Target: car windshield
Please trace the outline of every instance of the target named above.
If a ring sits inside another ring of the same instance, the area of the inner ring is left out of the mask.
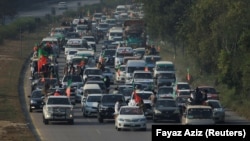
[[[165,94],[172,94],[173,92],[173,88],[171,87],[167,88],[159,88],[158,93],[158,95]]]
[[[158,108],[169,107],[177,107],[176,102],[171,100],[158,100],[156,103],[156,107]]]
[[[69,55],[73,55],[77,53],[77,51],[69,51],[68,55],[69,53]]]
[[[102,102],[109,103],[115,103],[119,100],[121,99],[124,100],[122,96],[120,95],[105,95],[104,97],[103,95]]]
[[[80,25],[82,26],[77,26],[77,30],[87,30],[88,28],[89,27],[85,26]]]
[[[90,96],[87,98],[87,102],[96,102],[100,101],[101,96]]]
[[[103,55],[105,56],[103,57],[108,56],[114,56],[116,51],[117,50],[105,50]]]
[[[101,70],[97,69],[89,69],[85,70],[84,74],[87,75],[101,75],[102,74]]]
[[[151,95],[151,93],[138,93],[136,94],[144,100],[148,100]],[[134,97],[134,95],[132,96]],[[135,98],[133,98],[133,99],[134,99]]]
[[[209,101],[208,104],[210,106],[213,108],[221,108],[221,106],[219,102],[213,101]]]
[[[88,94],[97,94],[102,93],[101,90],[97,89],[89,89],[85,90],[85,93]]]
[[[110,26],[107,24],[99,24],[99,27],[102,28],[108,28]]]
[[[128,71],[126,72],[131,73],[132,73],[137,70],[140,71],[144,71],[145,69],[145,67],[128,67]]]
[[[136,73],[135,75],[134,73],[134,78],[143,79],[152,79],[152,74],[150,73]]]
[[[122,58],[126,57],[133,56],[133,53],[117,53],[116,57]]]
[[[186,91],[180,91],[179,94],[179,96],[190,96],[190,92]]]
[[[190,108],[192,109],[188,109],[187,116],[187,118],[192,119],[211,119],[212,117],[212,110],[207,108]]]
[[[176,100],[177,103],[186,103],[187,101],[187,97],[177,97]]]
[[[121,108],[120,113],[120,115],[143,115],[144,114],[142,110],[143,109],[141,109],[137,107],[128,107],[124,108]]]
[[[111,70],[109,68],[105,68],[103,72],[104,73],[111,73]]]
[[[160,73],[158,76],[158,78],[165,79],[175,79],[175,74],[173,73]]]
[[[207,90],[207,92],[212,94],[216,94],[216,92],[215,88],[198,88],[202,91]]]
[[[65,36],[68,38],[80,38],[80,35],[77,33],[69,33]]]
[[[68,80],[71,80],[73,82],[82,82],[82,80],[81,76],[80,76],[68,75],[70,76],[65,76],[63,80],[63,82],[68,82]]]
[[[177,89],[181,89],[179,90],[184,89],[190,89],[190,86],[187,84],[178,84],[177,87]]]
[[[122,88],[118,90],[119,92],[117,93],[122,94],[125,96],[131,96],[132,92],[133,92],[133,88]]]
[[[70,105],[70,102],[68,98],[49,98],[47,104],[52,105]]]
[[[157,66],[156,70],[159,71],[174,71],[174,66],[172,65],[157,65]]]
[[[151,64],[155,64],[157,62],[155,61],[160,61],[162,59],[159,57],[148,57],[145,59],[146,63]]]
[[[31,96],[31,98],[41,98],[43,95],[41,91],[34,91]]]
[[[95,39],[92,37],[84,37],[85,40],[95,42]]]

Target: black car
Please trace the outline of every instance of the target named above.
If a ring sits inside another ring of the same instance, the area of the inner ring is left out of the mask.
[[[179,123],[181,120],[180,108],[179,107],[174,99],[158,99],[154,107],[153,108],[153,121],[156,122],[162,120],[162,121],[165,120],[172,120]]]
[[[104,94],[101,98],[101,99],[98,105],[98,111],[97,116],[99,123],[103,123],[104,119],[114,119],[114,111],[115,113],[114,108],[115,104],[118,100],[122,99],[124,103],[123,104],[123,105],[127,105],[125,101],[125,99],[123,95],[121,94]]]
[[[32,110],[41,110],[43,107],[44,103],[43,99],[44,101],[44,95],[42,94],[42,90],[36,90],[32,91],[31,95],[27,96],[30,98],[29,103],[29,111],[32,112],[34,111]]]
[[[167,86],[172,86],[174,85],[176,81],[176,77],[175,72],[169,72],[165,71],[167,72],[161,72],[161,73],[157,75],[155,83],[157,87],[164,86],[164,85]]]

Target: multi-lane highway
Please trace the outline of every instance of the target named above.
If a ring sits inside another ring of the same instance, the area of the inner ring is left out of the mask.
[[[42,120],[42,112],[33,112],[29,114],[30,118],[30,124],[33,124],[34,130],[42,141],[99,141],[103,140],[108,141],[112,141],[116,140],[123,141],[136,141],[140,140],[147,141],[151,141],[151,127],[153,124],[162,125],[176,124],[177,123],[165,122],[157,123],[153,123],[149,118],[147,126],[147,131],[122,131],[118,132],[115,128],[113,119],[100,124],[95,117],[91,118],[83,118],[79,103],[74,108],[75,113],[74,117],[75,117],[75,125],[69,125],[66,123],[61,122],[49,124],[50,125],[45,125]],[[223,124],[237,124],[246,125],[246,124],[250,125],[250,122],[234,113],[233,111],[227,110],[226,113],[226,122]],[[31,93],[31,84],[29,78],[31,73],[28,66],[24,78],[24,90],[25,102],[27,103],[23,103],[28,110],[28,100],[27,96]],[[46,14],[51,11],[51,7],[56,5],[51,5],[41,10],[26,12],[21,12],[18,14],[25,16],[25,15],[42,16]],[[62,75],[62,71],[65,64],[64,54],[62,51],[58,60],[59,62],[60,72]],[[85,0],[87,1],[82,1],[81,5],[94,3],[99,1]],[[69,7],[73,8],[77,6],[77,1],[68,4]],[[100,43],[97,47],[97,52],[101,51],[100,50]],[[60,14],[59,11],[55,13]]]
[[[58,8],[58,4],[56,3],[48,3],[45,2],[41,3],[39,7],[40,7],[35,10],[29,11],[22,11],[18,12],[18,17],[42,17],[48,14],[52,14],[52,8],[55,8],[55,15],[62,15],[65,10],[59,10]],[[74,10],[74,11],[78,9],[79,5],[78,4],[78,3],[82,4],[79,6],[88,5],[89,5],[101,2],[98,0],[70,0],[72,1],[67,1],[68,10]]]
[[[147,141],[151,141],[151,126],[154,124],[162,125],[177,124],[175,123],[167,122],[157,123],[153,123],[149,118],[147,126],[147,131],[126,131],[118,132],[115,128],[113,120],[108,121],[100,124],[95,117],[91,118],[84,118],[81,111],[80,106],[78,103],[75,107],[75,125],[69,125],[66,123],[61,122],[49,124],[50,125],[44,125],[42,118],[42,112],[36,112],[30,113],[31,120],[34,125],[35,129],[42,141],[67,141],[71,140],[78,141],[97,141],[104,140],[135,141],[142,140]],[[248,121],[241,117],[237,116],[234,112],[227,110],[226,119],[226,124],[240,124],[244,125],[246,124],[250,124]],[[26,101],[28,100],[27,95],[29,95],[31,91],[30,86],[30,82],[29,78],[30,73],[27,69],[25,76],[25,89]],[[64,55],[62,51],[59,60],[60,73],[62,74],[62,70],[65,64]],[[97,46],[97,52],[101,51],[100,50],[100,45]],[[28,110],[28,104],[26,104],[27,108]]]

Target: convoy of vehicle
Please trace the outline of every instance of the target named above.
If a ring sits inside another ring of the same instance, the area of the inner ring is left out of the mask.
[[[50,65],[57,63],[56,59],[52,59],[47,56],[49,61],[45,61],[40,70],[36,70],[37,78],[32,76],[32,91],[30,96],[30,112],[41,109],[44,124],[54,121],[66,121],[74,125],[74,104],[80,104],[83,114],[83,118],[90,116],[96,117],[98,122],[102,123],[107,119],[113,119],[115,122],[115,128],[119,131],[122,129],[147,129],[147,119],[151,119],[155,122],[172,120],[176,122],[181,122],[186,125],[201,124],[212,124],[225,121],[225,115],[223,107],[219,103],[219,94],[214,87],[203,85],[197,87],[201,90],[206,90],[208,93],[207,105],[188,105],[187,99],[191,96],[192,89],[189,83],[185,81],[178,81],[176,74],[176,69],[174,63],[166,60],[157,53],[151,55],[145,51],[149,48],[145,45],[144,25],[144,21],[138,18],[134,19],[125,18],[126,6],[120,5],[116,8],[115,17],[108,18],[102,13],[94,13],[92,19],[81,19],[72,21],[72,28],[75,30],[69,32],[65,31],[61,32],[67,37],[67,41],[63,43],[58,39],[50,37],[43,38],[42,43],[46,45],[47,42],[55,42],[57,46],[56,50],[52,50],[53,57],[58,59],[60,52],[63,52],[66,64],[63,68],[63,74],[59,74],[59,71],[55,69],[55,65]],[[114,109],[115,103],[119,100],[124,100],[116,118],[114,118]],[[156,106],[152,106],[150,96],[156,91],[157,101]],[[138,95],[144,103],[144,108],[140,109],[136,99]],[[100,40],[104,43],[100,53],[99,54],[96,50]],[[40,57],[36,60],[32,60],[39,68],[40,64]],[[61,96],[53,96],[58,88],[61,92]],[[116,88],[110,87],[110,85],[116,85]],[[124,23],[123,28],[119,23]],[[95,24],[95,28],[89,26]],[[50,75],[44,75],[46,71]],[[97,66],[100,62],[102,67]]]

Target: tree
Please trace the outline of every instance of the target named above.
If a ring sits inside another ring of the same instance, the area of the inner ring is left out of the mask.
[[[12,17],[17,14],[18,0],[1,0],[0,3],[0,19],[3,25],[4,23],[5,25],[5,21],[6,17]]]

